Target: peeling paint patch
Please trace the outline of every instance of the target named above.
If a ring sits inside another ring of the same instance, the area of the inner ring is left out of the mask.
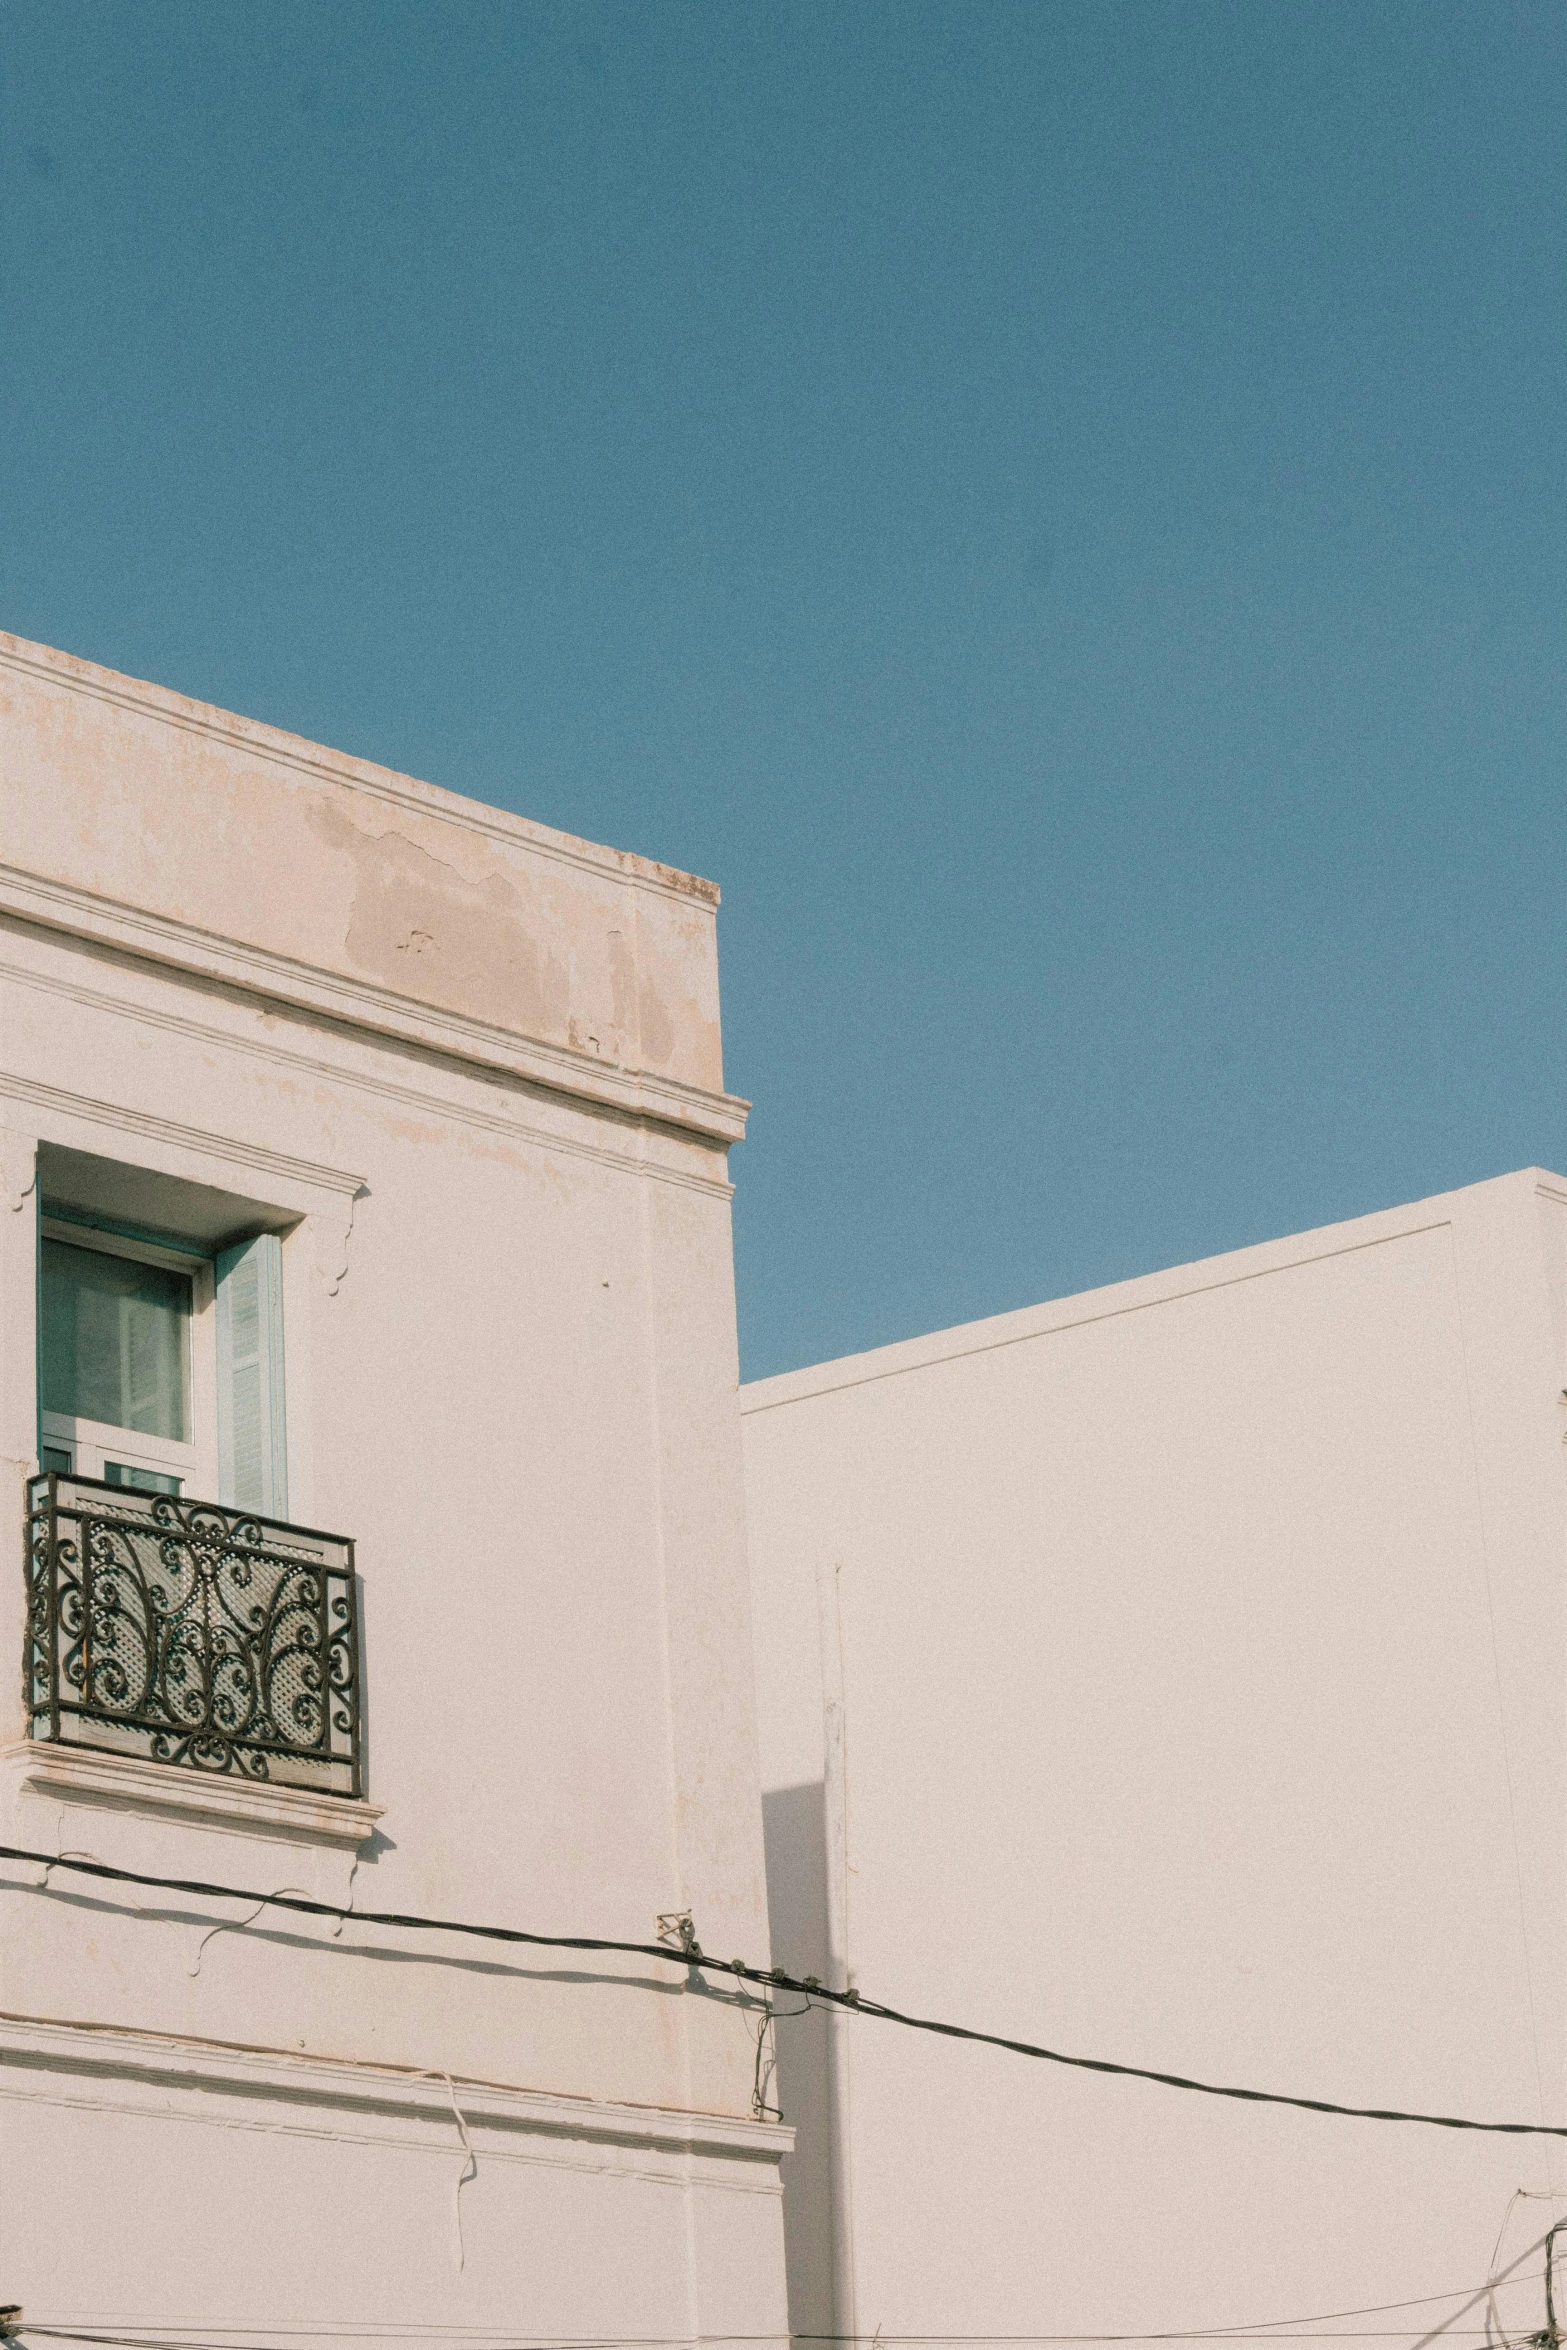
[[[401,991],[528,1032],[565,1038],[570,1016],[569,974],[563,961],[539,943],[521,893],[510,877],[495,872],[476,882],[396,830],[366,833],[327,804],[319,804],[310,810],[310,824],[335,852],[352,860],[354,875],[344,947],[350,963],[363,974]]]

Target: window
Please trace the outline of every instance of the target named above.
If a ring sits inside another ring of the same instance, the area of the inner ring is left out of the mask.
[[[199,1483],[192,1389],[193,1324],[210,1303],[210,1266],[198,1259],[46,1220],[40,1252],[40,1371],[44,1466],[138,1488],[177,1493]]]
[[[40,1229],[39,1306],[40,1467],[136,1488],[213,1499],[277,1518],[287,1518],[282,1335],[281,1249],[276,1234],[264,1233],[212,1254],[170,1239],[124,1235],[46,1209]]]
[[[357,1591],[352,1542],[290,1524],[284,1415],[284,1269],[306,1271],[275,1230],[276,1205],[44,1143],[37,1152],[38,1476],[30,1482],[25,1683],[30,1738],[212,1775],[356,1798],[363,1794]]]

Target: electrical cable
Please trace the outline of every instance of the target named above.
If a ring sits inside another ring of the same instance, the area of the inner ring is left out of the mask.
[[[277,2337],[415,2342],[435,2336],[470,2350],[770,2350],[793,2350],[794,2345],[832,2345],[841,2350],[878,2342],[905,2350],[952,2350],[952,2346],[1048,2346],[1337,2340],[1347,2342],[1373,2340],[1430,2341],[1433,2327],[1344,2331],[1339,2321],[1361,2316],[1388,2315],[1454,2301],[1468,2306],[1502,2286],[1540,2283],[1544,2270],[1529,2270],[1491,2278],[1486,2284],[1392,2302],[1226,2326],[1141,2332],[1054,2334],[974,2333],[848,2335],[816,2333],[712,2334],[648,2337],[521,2336],[474,2327],[289,2322],[269,2328],[215,2326],[183,2329],[121,2318],[76,2326],[42,2321],[23,2325],[19,2332],[56,2340],[113,2346],[113,2350],[234,2350],[235,2343],[276,2343]],[[1488,2328],[1459,2328],[1439,2322],[1434,2330],[1447,2338],[1488,2338]],[[225,2337],[221,2344],[201,2338],[208,2332]]]
[[[1279,2328],[1318,2329],[1349,2318],[1430,2308],[1442,2302],[1475,2302],[1497,2287],[1541,2283],[1544,2268],[1503,2273],[1475,2287],[1457,2288],[1385,2304],[1363,2305],[1247,2323],[1113,2335],[1061,2335],[1004,2333],[879,2336],[883,2340],[940,2343],[971,2341],[1028,2343],[1072,2340],[1187,2341],[1270,2338]],[[436,2328],[400,2323],[389,2328],[366,2323],[313,2326],[302,2322],[270,2327],[214,2327],[233,2337],[294,2333],[320,2333],[343,2338],[390,2333],[410,2340],[436,2332],[444,2339],[489,2344],[514,2341],[519,2337],[498,2329],[443,2324]],[[618,2345],[621,2350],[634,2341],[640,2350],[676,2350],[684,2344],[747,2344],[780,2340],[825,2341],[875,2340],[877,2336],[796,2333],[787,2337],[771,2333],[757,2335],[711,2334],[658,2337],[532,2337],[526,2339],[565,2345],[567,2350],[591,2350],[594,2344]],[[1386,2339],[1428,2334],[1430,2328],[1424,2325],[1387,2331]],[[1384,2338],[1382,2330],[1333,2337],[1347,2339]],[[120,2317],[112,2323],[129,2328],[139,2321]],[[1538,2244],[1517,2257],[1526,2260]],[[149,2319],[148,2332],[157,2331]]]
[[[853,1990],[831,1990],[813,1979],[707,1956],[693,1937],[678,1946],[595,1937],[556,1935],[415,1914],[349,1909],[299,1896],[145,1874],[89,1860],[0,1845],[0,1859],[64,1870],[114,1883],[247,1903],[305,1915],[422,1932],[443,1932],[519,1946],[641,1957],[755,1985],[761,1991],[786,1990],[819,2004],[964,2043],[992,2047],[1034,2060],[1111,2077],[1126,2078],[1208,2097],[1346,2118],[1424,2126],[1471,2133],[1567,2138],[1567,2126],[1540,2122],[1490,2121],[1403,2109],[1360,2106],[1331,2100],[1217,2083],[1104,2058],[1077,2055],[976,2028],[909,2014]]]
[[[1248,2342],[1319,2340],[1354,2342],[1377,2340],[1429,2340],[1432,2328],[1276,2330],[1301,2326],[1304,2321],[1271,2320],[1255,2326],[1090,2334],[947,2333],[854,2335],[813,2333],[634,2337],[524,2337],[472,2328],[289,2323],[269,2328],[211,2327],[234,2341],[270,2340],[279,2334],[340,2339],[383,2338],[416,2341],[436,2336],[443,2342],[461,2342],[476,2350],[582,2350],[750,2350],[750,2346],[780,2343],[849,2344],[861,2341],[913,2345],[1034,2345]],[[26,2332],[72,2339],[86,2338],[80,2329],[39,2320],[22,2328]],[[172,2336],[149,2321],[144,2331],[114,2338],[132,2339],[147,2350]],[[1444,2339],[1487,2339],[1487,2329],[1438,2326]],[[1458,2298],[1472,2301],[1485,2295],[1484,2286],[1468,2294],[1424,2297],[1427,2302]],[[89,2327],[91,2334],[108,2335],[108,2320]],[[133,2327],[138,2321],[118,2320],[120,2326]],[[1394,2309],[1422,2304],[1390,2304]]]
[[[1106,2346],[1209,2341],[1215,2337],[1203,2332],[1014,2335],[1002,2333],[906,2335],[882,2331],[874,2335],[783,2333],[737,2336],[618,2337],[492,2336],[474,2338],[474,2350],[762,2350],[762,2346],[795,2344],[844,2345],[879,2342],[899,2350],[944,2350],[944,2346],[990,2345],[999,2350],[1026,2350],[1026,2346]],[[127,2343],[135,2350],[205,2350],[197,2336],[149,2332],[128,2335],[26,2322],[22,2333],[57,2339]],[[1237,2342],[1298,2341],[1426,2340],[1426,2333],[1413,2329],[1393,2335],[1368,2336],[1358,2333],[1230,2333],[1220,2338]],[[1444,2327],[1442,2339],[1488,2340],[1485,2328],[1464,2329],[1458,2336]],[[326,2326],[301,2329],[310,2337],[343,2338],[339,2328]],[[386,2338],[386,2329],[365,2328],[349,2338]],[[442,2340],[470,2340],[443,2330]],[[229,2335],[229,2350],[237,2337],[229,2329],[214,2328]],[[246,2335],[251,2342],[269,2337]]]

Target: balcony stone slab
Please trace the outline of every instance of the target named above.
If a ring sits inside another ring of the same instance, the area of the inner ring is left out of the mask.
[[[272,1785],[41,1740],[22,1740],[0,1747],[0,1785],[9,1799],[28,1792],[110,1811],[224,1827],[309,1846],[355,1853],[373,1837],[385,1808],[364,1800]]]

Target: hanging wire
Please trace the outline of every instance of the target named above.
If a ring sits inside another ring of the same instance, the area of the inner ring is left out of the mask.
[[[1117,2345],[1266,2343],[1309,2340],[1429,2342],[1436,2332],[1449,2339],[1489,2338],[1489,2329],[1426,2324],[1400,2329],[1345,2329],[1342,2322],[1357,2317],[1388,2316],[1454,2302],[1467,2306],[1489,2297],[1498,2287],[1547,2282],[1547,2327],[1555,2322],[1548,2271],[1516,2268],[1498,2277],[1494,2271],[1485,2284],[1390,2302],[1232,2325],[1136,2332],[891,2334],[880,2328],[875,2335],[797,2332],[647,2336],[525,2336],[474,2327],[293,2322],[268,2328],[226,2327],[163,2329],[123,2319],[84,2326],[42,2321],[15,2329],[18,2336],[109,2346],[109,2350],[234,2350],[237,2342],[258,2350],[292,2339],[421,2341],[435,2338],[473,2350],[795,2350],[795,2345],[842,2350],[877,2342],[899,2350],[1074,2350]],[[1554,2231],[1519,2255],[1519,2263],[1553,2242]]]
[[[981,2029],[910,2014],[873,1999],[857,1989],[832,1990],[813,1978],[708,1956],[692,1935],[678,1947],[599,1937],[557,1935],[417,1914],[355,1910],[284,1893],[268,1893],[205,1881],[156,1876],[89,1860],[0,1845],[0,1859],[41,1866],[47,1879],[37,1890],[52,1892],[46,1874],[58,1868],[112,1883],[246,1903],[311,1916],[414,1931],[447,1933],[513,1945],[630,1956],[684,1964],[691,1970],[804,1996],[809,2004],[835,2007],[920,2032],[1105,2076],[1133,2079],[1201,2096],[1332,2116],[1494,2135],[1567,2138],[1567,2125],[1514,2121],[1491,2121],[1413,2110],[1366,2106],[1208,2081],[1104,2058],[1073,2054]]]

